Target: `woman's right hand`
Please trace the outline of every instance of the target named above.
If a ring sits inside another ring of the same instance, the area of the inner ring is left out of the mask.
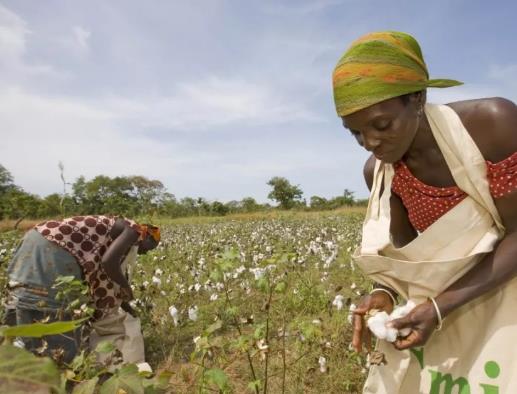
[[[363,342],[369,352],[371,348],[371,333],[365,321],[365,316],[372,310],[384,311],[389,314],[393,311],[394,307],[393,302],[389,295],[382,291],[377,291],[370,294],[363,296],[360,300],[357,307],[353,312],[353,329],[352,346],[356,352],[361,353],[363,346]]]
[[[120,292],[121,298],[124,302],[128,302],[132,300],[134,298],[133,295],[131,288],[128,286],[121,286],[120,288]]]

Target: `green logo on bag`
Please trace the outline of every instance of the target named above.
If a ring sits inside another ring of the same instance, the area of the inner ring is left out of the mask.
[[[431,377],[431,386],[429,394],[452,394],[454,388],[457,394],[471,394],[471,389],[468,380],[464,377],[453,378],[451,374],[442,373],[438,371],[429,370]],[[497,378],[500,373],[500,366],[494,361],[488,361],[485,365],[484,370],[487,377],[493,379]],[[499,387],[494,385],[480,383],[480,386],[483,390],[483,394],[499,394]]]

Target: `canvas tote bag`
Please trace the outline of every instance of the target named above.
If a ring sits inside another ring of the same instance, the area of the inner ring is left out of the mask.
[[[118,350],[122,353],[123,361],[127,363],[145,363],[144,341],[141,330],[141,326],[139,318],[134,317],[120,308],[117,308],[100,320],[93,322],[89,345],[92,351],[100,342],[107,341],[114,343]],[[128,272],[128,278],[130,281],[130,276],[137,257],[137,247],[133,246],[125,259],[121,265],[122,272]]]
[[[406,246],[397,249],[392,243],[389,231],[391,184],[394,174],[393,165],[377,161],[369,204],[363,228],[362,245],[354,252],[354,259],[367,275],[376,281],[394,289],[406,300],[410,299],[418,303],[425,302],[427,297],[435,297],[462,276],[483,258],[504,234],[504,229],[490,193],[486,176],[486,162],[456,113],[450,107],[427,104],[425,109],[433,134],[458,186],[468,194],[464,200],[440,218]],[[409,394],[418,393],[445,394],[490,394],[517,393],[517,362],[515,340],[517,336],[517,280],[513,280],[454,311],[445,319],[442,331],[435,331],[424,347],[398,352],[389,342],[378,340],[377,349],[386,355],[387,365],[371,366],[363,393]]]

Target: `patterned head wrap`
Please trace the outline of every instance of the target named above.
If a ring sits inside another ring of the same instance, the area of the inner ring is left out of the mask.
[[[423,90],[429,87],[436,87],[441,88],[461,85],[462,82],[446,79],[430,79],[419,44],[413,37],[406,33],[387,31],[370,33],[356,40],[340,59],[333,73],[333,90],[336,109],[339,116],[345,116],[385,100],[399,96]]]
[[[140,226],[140,240],[144,240],[149,235],[158,243],[160,242],[161,236],[159,228],[155,226],[148,224],[143,224],[141,225]]]

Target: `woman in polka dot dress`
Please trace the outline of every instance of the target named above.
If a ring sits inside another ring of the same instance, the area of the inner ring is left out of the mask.
[[[158,228],[150,225],[140,225],[133,221],[119,217],[90,215],[73,217],[61,220],[51,220],[38,224],[26,234],[8,266],[9,283],[8,324],[26,324],[41,320],[49,316],[53,320],[57,318],[64,306],[55,299],[56,291],[52,286],[58,276],[73,276],[84,280],[89,288],[89,292],[96,309],[94,316],[97,320],[121,307],[130,311],[128,302],[133,298],[131,289],[125,274],[121,269],[122,262],[133,246],[137,247],[140,255],[158,246],[160,236]],[[77,351],[78,341],[73,335],[46,336],[49,352],[60,347],[65,349],[65,360],[71,360]],[[40,345],[39,341],[24,339],[26,345],[31,351]]]
[[[393,345],[381,345],[390,351],[386,366],[372,367],[364,393],[429,392],[442,392],[439,386],[447,379],[455,384],[462,393],[472,379],[500,378],[489,383],[510,385],[499,392],[516,392],[511,385],[516,385],[514,357],[504,358],[511,340],[496,342],[507,329],[515,331],[517,324],[513,310],[517,296],[516,286],[517,266],[517,105],[503,98],[486,98],[436,105],[426,104],[426,88],[459,85],[458,80],[430,79],[418,43],[409,34],[391,31],[370,33],[354,41],[338,62],[333,75],[334,98],[337,112],[344,126],[362,147],[372,153],[364,168],[365,179],[372,193],[363,231],[363,241],[353,258],[372,277],[383,284],[376,284],[370,294],[362,298],[354,314],[352,346],[359,352],[370,345],[370,333],[365,323],[366,315],[372,310],[392,312],[399,294],[405,298],[420,297],[416,307],[406,316],[390,323],[395,329],[406,329],[409,335],[397,337]],[[506,374],[490,373],[479,357],[492,357],[492,366],[500,356],[508,363],[504,367]],[[411,379],[421,379],[409,389],[400,389]],[[449,274],[448,262],[462,268]],[[466,338],[472,339],[469,345],[455,347]],[[425,366],[432,354],[436,356],[436,363]],[[419,352],[417,358],[410,352],[399,351],[412,348]],[[444,258],[445,249],[456,257]],[[457,324],[464,321],[471,323],[469,328]],[[425,255],[434,245],[441,245]],[[421,246],[420,255],[414,245]],[[432,351],[441,348],[441,355]],[[446,345],[433,348],[437,343]]]

